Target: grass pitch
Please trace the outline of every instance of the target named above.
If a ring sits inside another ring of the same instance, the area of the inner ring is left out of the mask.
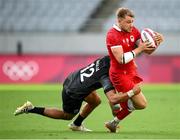
[[[102,104],[84,121],[84,125],[88,128],[94,131],[89,133],[75,132],[69,130],[67,126],[71,121],[57,120],[52,119],[33,114],[25,114],[18,116],[14,116],[13,113],[17,106],[22,104],[29,99],[35,106],[39,106],[54,107],[61,108],[61,95],[60,97],[62,86],[60,85],[0,85],[0,138],[3,139],[180,139],[180,84],[170,85],[160,85],[143,85],[143,91],[148,101],[148,107],[144,110],[134,112],[124,120],[120,124],[120,129],[118,133],[109,133],[104,126],[104,122],[113,118],[105,96],[102,90],[97,90],[102,99]]]

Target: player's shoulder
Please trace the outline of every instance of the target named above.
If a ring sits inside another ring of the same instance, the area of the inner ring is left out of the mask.
[[[115,40],[113,39],[117,40],[118,39],[120,35],[116,29],[112,28],[107,32],[107,39],[109,40],[113,40],[111,39]]]
[[[101,67],[109,67],[110,63],[110,57],[107,55],[105,56],[101,58],[100,57],[100,62],[102,63],[99,63],[103,66]]]
[[[112,27],[108,30],[107,34],[114,34],[119,32],[113,27]]]
[[[109,61],[110,60],[109,55],[105,55],[105,56],[100,57],[96,60],[105,61]]]
[[[102,58],[102,59],[107,62],[111,61],[110,60],[110,59],[109,55],[107,55]]]

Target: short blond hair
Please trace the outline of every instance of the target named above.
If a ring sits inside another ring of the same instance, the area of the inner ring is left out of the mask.
[[[125,18],[125,16],[129,16],[134,18],[135,16],[133,12],[133,11],[130,10],[130,9],[123,7],[119,8],[118,8],[116,12],[116,17],[119,18]]]

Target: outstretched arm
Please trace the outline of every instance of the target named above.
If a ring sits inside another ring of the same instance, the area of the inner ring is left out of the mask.
[[[107,92],[106,91],[106,96],[111,104],[113,104],[113,105],[118,103],[123,102],[127,100],[135,95],[139,94],[141,91],[140,87],[138,86],[136,86],[133,88],[134,89],[122,94],[120,93],[116,93],[116,91],[115,90],[111,90]]]

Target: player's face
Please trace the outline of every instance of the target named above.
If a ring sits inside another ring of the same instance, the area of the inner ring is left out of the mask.
[[[120,18],[118,21],[121,28],[121,30],[125,31],[126,32],[131,32],[132,30],[134,19],[134,18],[129,16],[125,16],[125,18]]]

